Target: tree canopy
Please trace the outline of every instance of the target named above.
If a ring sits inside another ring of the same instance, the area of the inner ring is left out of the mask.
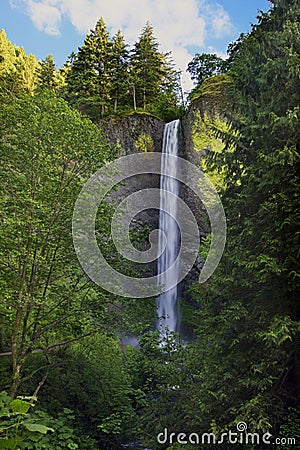
[[[197,53],[192,60],[189,62],[187,70],[190,74],[192,79],[198,88],[207,78],[224,73],[227,69],[228,65],[227,61],[219,57],[215,54],[209,54],[205,53],[199,54]]]
[[[32,93],[35,87],[36,79],[35,71],[37,66],[36,58],[31,54],[26,56],[24,49],[13,45],[8,39],[3,28],[0,32],[0,100],[6,98],[13,98],[13,96],[26,92]]]
[[[178,87],[178,77],[167,55],[159,52],[159,44],[154,36],[152,26],[148,23],[143,30],[133,49],[130,51],[120,31],[118,31],[111,39],[103,18],[100,18],[95,27],[86,37],[83,46],[79,48],[67,70],[65,96],[69,103],[88,115],[94,120],[98,120],[109,114],[120,112],[136,110],[148,111],[163,117],[161,102],[165,103],[165,108],[173,109],[173,115],[178,114],[180,101],[177,95]]]
[[[219,139],[218,149],[213,144],[205,159],[212,174],[222,180],[220,191],[227,216],[228,232],[227,248],[220,267],[207,287],[194,286],[193,295],[200,303],[198,335],[191,371],[202,383],[193,385],[191,393],[194,408],[187,404],[186,414],[197,406],[203,413],[202,419],[189,418],[196,427],[222,429],[234,426],[241,417],[252,430],[270,429],[273,435],[280,435],[286,417],[298,417],[291,411],[299,406],[299,263],[298,255],[299,237],[297,230],[299,223],[299,115],[299,33],[298,22],[300,10],[298,1],[287,2],[277,0],[269,13],[260,15],[259,22],[248,35],[238,40],[229,74],[231,81],[225,85],[226,95],[219,110],[219,120],[202,117],[202,129],[205,124],[211,135]],[[200,97],[214,88],[213,79],[204,81]],[[228,103],[224,112],[224,100]]]

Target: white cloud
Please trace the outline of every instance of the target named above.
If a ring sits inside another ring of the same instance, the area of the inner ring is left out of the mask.
[[[27,13],[36,27],[40,30],[52,35],[59,35],[61,22],[63,17],[71,22],[78,32],[83,35],[93,28],[101,15],[113,34],[120,28],[127,42],[132,45],[136,40],[148,20],[153,25],[155,34],[161,45],[161,50],[165,52],[172,51],[172,55],[176,65],[182,69],[185,83],[185,89],[190,89],[192,85],[188,76],[185,72],[187,64],[193,57],[186,48],[195,46],[204,48],[207,31],[211,29],[215,37],[220,37],[228,34],[232,27],[228,14],[220,5],[208,3],[208,0],[150,0],[11,0],[12,3],[18,1],[27,6]]]
[[[229,35],[231,32],[233,28],[230,18],[227,12],[220,6],[218,6],[217,10],[216,10],[213,18],[212,19],[212,28],[216,37],[218,38]]]
[[[50,35],[60,35],[60,27],[62,19],[62,15],[57,5],[57,0],[46,0],[40,1],[26,0],[27,12],[35,26],[40,30]]]
[[[218,50],[211,46],[209,46],[208,49],[209,53],[211,53],[215,54],[219,57],[223,59],[227,59],[228,58],[228,54],[224,52]]]

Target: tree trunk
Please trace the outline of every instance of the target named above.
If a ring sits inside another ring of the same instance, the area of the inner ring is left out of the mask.
[[[22,364],[18,364],[18,362],[14,367],[13,371],[11,388],[10,389],[9,393],[12,400],[15,398],[17,391],[18,388],[20,384],[21,378],[20,374],[21,372]]]
[[[20,383],[20,376],[22,365],[20,358],[18,344],[19,333],[23,316],[23,308],[19,308],[17,311],[16,317],[13,328],[11,339],[12,363],[12,382],[10,390],[10,395],[13,400],[15,396]]]
[[[133,102],[134,110],[136,111],[137,108],[136,103],[136,94],[135,85],[133,85]]]

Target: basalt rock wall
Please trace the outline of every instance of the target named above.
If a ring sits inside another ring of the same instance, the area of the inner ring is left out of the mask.
[[[107,140],[115,144],[119,147],[119,156],[125,156],[137,153],[142,153],[147,159],[147,152],[161,152],[162,148],[164,127],[166,123],[153,116],[142,114],[134,114],[126,117],[111,117],[100,122],[99,125],[100,130],[105,134]],[[110,196],[109,201],[117,204],[123,199],[136,192],[149,188],[160,188],[160,176],[155,174],[147,173],[149,174],[138,175],[127,178],[125,183],[119,186],[117,191],[113,191]],[[158,229],[159,212],[158,209],[146,209],[135,216],[132,221],[130,230],[146,237],[133,242],[133,243],[139,250],[144,251],[148,249],[150,245],[147,237],[152,230]],[[153,260],[153,263],[149,263],[145,268],[151,277],[157,273],[157,262]]]
[[[133,114],[126,117],[111,117],[103,120],[99,123],[99,127],[107,136],[108,140],[116,144],[120,145],[120,155],[127,155],[143,151],[148,151],[161,152],[163,138],[163,134],[165,123],[157,118],[147,114]]]
[[[115,144],[119,147],[119,155],[124,156],[142,152],[161,152],[162,148],[165,123],[154,116],[143,114],[134,114],[127,117],[111,117],[103,120],[99,123],[99,127],[106,136],[107,140]],[[180,156],[198,167],[200,166],[201,152],[195,150],[193,140],[193,126],[195,110],[191,109],[181,123],[180,142]],[[149,173],[128,178],[124,184],[111,194],[110,201],[114,202],[118,202],[133,193],[143,189],[160,187],[160,176]],[[188,178],[187,185],[181,183],[180,196],[189,207],[197,220],[200,237],[204,237],[208,231],[209,225],[207,219],[206,211],[198,196],[188,186]],[[132,222],[132,231],[140,231],[147,227],[149,232],[158,228],[159,211],[155,209],[148,209],[139,213]],[[180,292],[183,293],[193,280],[197,279],[203,262],[198,258],[192,271],[180,285]],[[150,247],[147,239],[134,244],[141,250],[145,250]],[[156,262],[149,264],[151,275],[156,274]]]

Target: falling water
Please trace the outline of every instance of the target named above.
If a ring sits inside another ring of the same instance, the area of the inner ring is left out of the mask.
[[[176,178],[177,170],[176,158],[172,158],[168,161],[166,155],[178,156],[178,134],[180,123],[179,119],[166,124],[164,132],[161,165],[160,192],[160,200],[159,229],[163,231],[158,244],[158,254],[161,255],[158,259],[158,275],[159,285],[163,286],[171,284],[175,286],[159,296],[157,300],[158,322],[158,326],[161,336],[165,336],[167,331],[179,331],[178,290],[177,292],[178,269],[176,267],[168,274],[163,273],[173,264],[177,256],[179,243],[179,231],[178,226],[173,217],[176,217],[177,209],[177,199],[168,193],[178,196],[179,192],[179,183]],[[166,247],[163,253],[161,254],[165,242]]]

